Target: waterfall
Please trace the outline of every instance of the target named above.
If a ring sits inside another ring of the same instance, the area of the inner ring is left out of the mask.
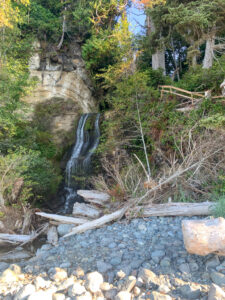
[[[81,188],[81,183],[85,181],[85,177],[90,174],[91,168],[91,157],[97,147],[99,143],[100,133],[99,124],[100,114],[83,114],[80,118],[77,128],[76,135],[76,141],[74,146],[72,152],[71,156],[67,163],[66,167],[65,176],[65,184],[64,188],[65,194],[65,198],[64,213],[68,213],[71,212],[73,204],[79,196],[77,194],[77,189]]]

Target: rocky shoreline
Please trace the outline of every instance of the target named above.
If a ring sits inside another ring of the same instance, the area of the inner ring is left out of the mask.
[[[15,300],[27,299],[31,300],[42,299],[66,300],[117,299],[125,300],[134,299],[158,299],[178,299],[182,300],[189,299],[225,299],[225,257],[215,255],[201,256],[188,254],[184,247],[180,221],[191,218],[179,217],[153,217],[144,219],[135,219],[129,222],[125,221],[117,222],[111,225],[66,238],[62,238],[63,235],[70,231],[72,225],[59,225],[57,229],[61,237],[56,245],[46,244],[36,251],[36,255],[29,260],[24,259],[15,265],[10,265],[5,262],[0,262],[0,299]],[[190,219],[200,219],[198,216]]]

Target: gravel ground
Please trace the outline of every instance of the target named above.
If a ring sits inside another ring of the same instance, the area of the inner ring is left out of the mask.
[[[211,299],[225,299],[225,258],[212,255],[202,257],[188,254],[184,247],[181,228],[181,221],[190,218],[178,217],[155,217],[143,219],[135,219],[128,223],[123,221],[98,229],[88,231],[82,234],[72,236],[64,239],[60,238],[56,246],[44,244],[30,260],[25,259],[13,266],[5,262],[0,263],[0,271],[2,271],[0,278],[0,299],[14,300],[25,299],[68,299],[86,300],[91,299],[119,299],[123,300],[136,299]],[[57,229],[60,237],[71,230],[71,225],[61,225]],[[37,279],[45,282],[40,286],[36,283]],[[26,296],[20,296],[24,289]],[[92,285],[97,287],[92,289]],[[191,219],[200,219],[194,217]]]

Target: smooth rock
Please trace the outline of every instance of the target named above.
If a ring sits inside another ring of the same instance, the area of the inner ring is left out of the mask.
[[[52,300],[52,293],[50,293],[47,291],[38,291],[34,293],[27,298],[27,300]]]
[[[65,300],[65,295],[61,293],[56,293],[52,295],[52,300]]]
[[[71,297],[75,297],[75,296],[84,294],[86,291],[85,287],[80,284],[79,282],[75,282],[72,286],[69,287],[68,291],[68,295]]]
[[[112,285],[107,282],[103,282],[100,287],[101,290],[104,291],[109,291],[112,287]]]
[[[160,265],[162,268],[166,268],[170,267],[171,263],[170,259],[166,257],[162,259],[160,263]]]
[[[58,237],[57,228],[55,226],[51,226],[48,228],[47,235],[47,239],[48,243],[55,245],[58,243]]]
[[[225,286],[225,275],[223,273],[217,272],[211,272],[210,275],[211,278],[214,283],[220,286]]]
[[[37,290],[41,288],[42,289],[50,286],[51,282],[50,284],[50,281],[46,281],[46,280],[39,276],[37,276],[34,281],[35,288],[37,289]]]
[[[84,294],[76,297],[75,300],[92,300],[92,296],[91,293],[87,292]]]
[[[131,300],[131,294],[129,292],[125,291],[122,291],[120,292],[116,295],[115,300]]]
[[[97,261],[97,270],[101,273],[105,273],[111,269],[112,269],[112,265],[104,262],[105,261]]]
[[[115,288],[113,288],[105,292],[105,295],[106,299],[114,300],[118,292],[119,291]]]
[[[186,263],[181,264],[179,267],[178,267],[181,272],[184,273],[190,273],[190,268],[188,264]]]
[[[71,277],[62,282],[61,283],[58,287],[57,289],[58,291],[62,291],[67,289],[74,284],[74,279],[75,278]]]
[[[133,290],[133,291],[134,296],[138,297],[136,296],[140,295],[141,291],[139,287],[135,286]]]
[[[58,282],[62,281],[66,279],[67,279],[67,272],[63,269],[57,267],[55,268],[54,269],[53,274],[51,274],[50,278],[55,281]]]
[[[8,263],[4,262],[0,262],[0,272],[6,269],[9,265]]]
[[[159,292],[164,293],[166,294],[170,292],[170,288],[168,286],[164,284],[160,284],[160,285],[158,289]]]
[[[206,270],[208,270],[210,268],[214,268],[218,266],[219,264],[220,266],[220,262],[218,256],[215,256],[207,260],[205,266],[206,264]]]
[[[0,282],[9,283],[7,284],[15,282],[19,280],[18,274],[17,274],[13,271],[9,269],[6,269],[2,274],[0,277]]]
[[[58,225],[57,229],[59,236],[63,236],[69,233],[74,227],[74,225],[68,224],[61,224],[59,225]]]
[[[121,289],[123,291],[131,292],[134,287],[136,283],[136,278],[133,276],[129,276],[129,277],[125,279],[125,281],[122,286]]]
[[[138,276],[139,277],[143,280],[144,283],[149,283],[158,284],[158,278],[156,274],[150,270],[148,269],[143,268],[139,271]]]
[[[154,300],[172,300],[172,298],[168,295],[162,294],[156,291],[153,291],[151,294],[149,299]]]
[[[87,289],[93,293],[97,293],[95,292],[100,291],[100,287],[103,282],[104,282],[103,277],[99,272],[90,272],[92,273],[88,273],[86,277],[86,281],[85,285]]]
[[[225,292],[218,286],[214,284],[213,283],[210,287],[209,293],[208,296],[208,300],[225,300]]]
[[[19,290],[19,291],[14,298],[14,300],[25,300],[28,296],[33,294],[33,292],[34,294],[36,290],[34,285],[30,284],[28,284],[26,285]]]
[[[187,299],[191,299],[195,300],[199,298],[201,294],[200,288],[194,288],[188,284],[184,285],[179,288],[179,290],[183,297]]]

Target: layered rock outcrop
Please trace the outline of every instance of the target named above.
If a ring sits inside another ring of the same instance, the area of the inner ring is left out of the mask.
[[[69,46],[60,51],[56,51],[53,47],[43,47],[39,41],[34,43],[35,52],[31,58],[29,63],[30,75],[37,79],[37,83],[33,91],[23,100],[29,104],[30,109],[29,116],[33,119],[39,119],[40,122],[46,123],[46,129],[53,134],[54,141],[59,144],[62,143],[65,136],[73,131],[77,120],[81,113],[85,113],[96,112],[96,106],[95,101],[92,95],[92,90],[91,83],[86,72],[84,63],[81,56],[81,51],[80,47],[77,43],[73,43]]]

